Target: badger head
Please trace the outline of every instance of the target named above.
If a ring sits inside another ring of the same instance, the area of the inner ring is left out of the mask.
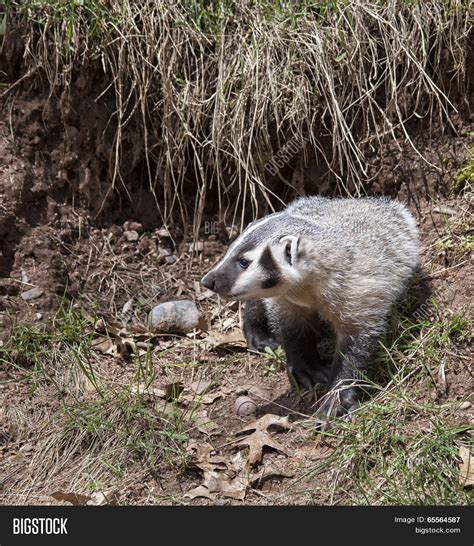
[[[201,284],[226,299],[233,300],[242,300],[274,297],[283,295],[301,281],[301,272],[298,267],[298,263],[301,257],[299,236],[288,234],[290,227],[278,221],[281,213],[275,213],[249,225],[245,231],[239,236],[229,248],[224,258],[220,261],[202,278]]]

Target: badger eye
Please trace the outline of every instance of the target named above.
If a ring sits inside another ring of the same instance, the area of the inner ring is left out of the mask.
[[[287,261],[290,265],[292,265],[291,252],[291,244],[289,241],[285,248],[285,257]]]
[[[240,258],[238,262],[241,268],[243,269],[247,269],[250,264],[250,261],[245,259],[246,258]]]

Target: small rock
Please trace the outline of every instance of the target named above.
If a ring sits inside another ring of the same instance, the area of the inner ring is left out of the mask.
[[[170,238],[171,236],[169,231],[165,228],[160,228],[162,229],[158,229],[156,233],[157,233],[158,237],[163,238]]]
[[[26,284],[28,284],[30,283],[30,279],[27,274],[26,271],[22,270],[21,271],[21,281]]]
[[[143,227],[141,223],[133,221],[126,221],[123,225],[124,231],[135,231],[138,233],[142,233],[143,231]]]
[[[166,333],[185,334],[190,332],[198,327],[200,323],[200,313],[193,301],[183,300],[185,301],[176,301],[164,303],[156,306],[149,312],[148,323],[151,329],[157,333]]]
[[[465,410],[470,408],[472,405],[473,404],[469,401],[465,401],[458,407],[462,410]]]
[[[44,290],[38,287],[36,287],[21,293],[21,298],[25,301],[33,300],[34,299],[38,298],[43,295],[44,291]]]
[[[128,240],[126,241],[132,242],[136,241],[139,239],[139,235],[137,231],[134,230],[124,231],[124,237]]]
[[[121,315],[128,315],[132,310],[134,301],[132,297],[132,299],[127,300],[127,302],[123,305],[121,313],[123,314]]]
[[[36,318],[37,320],[41,320],[43,317],[42,313],[36,313]]]
[[[194,243],[189,244],[188,248],[189,252],[202,252],[204,248],[204,243],[201,241],[197,241]]]
[[[170,255],[165,257],[165,262],[170,265],[175,263],[177,260],[177,256],[173,255]]]
[[[158,257],[162,258],[166,258],[166,257],[171,255],[171,251],[169,249],[165,248],[159,246],[157,250]]]
[[[242,416],[242,417],[251,415],[255,413],[257,409],[257,405],[254,400],[247,396],[241,396],[236,399],[234,406],[237,415]]]

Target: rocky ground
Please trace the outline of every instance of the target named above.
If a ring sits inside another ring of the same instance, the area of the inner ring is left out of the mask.
[[[352,422],[336,423],[328,433],[317,433],[310,420],[316,394],[298,394],[290,389],[280,351],[263,355],[247,352],[241,333],[239,304],[222,302],[201,287],[198,279],[225,252],[227,234],[203,234],[195,243],[135,213],[99,217],[67,184],[68,150],[47,160],[56,168],[47,170],[38,146],[44,134],[37,104],[18,104],[0,122],[0,242],[0,503],[144,504],[157,503],[265,504],[468,503],[470,476],[462,474],[470,456],[474,415],[471,340],[472,309],[472,178],[459,176],[468,163],[473,140],[472,126],[457,120],[458,136],[446,135],[435,140],[418,139],[425,161],[407,145],[390,147],[373,159],[373,193],[389,193],[407,203],[419,222],[423,246],[423,270],[406,302],[399,307],[374,364],[372,395]],[[158,335],[148,332],[148,313],[156,304],[172,300],[194,301],[202,318],[194,331],[184,335]]]

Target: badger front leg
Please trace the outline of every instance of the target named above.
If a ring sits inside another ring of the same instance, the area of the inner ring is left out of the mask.
[[[305,390],[310,390],[317,384],[328,384],[328,379],[327,368],[322,365],[323,363],[317,348],[317,343],[320,338],[317,332],[312,329],[306,329],[302,327],[297,331],[289,331],[283,338],[283,345],[287,362],[287,371],[291,383]]]
[[[279,343],[274,333],[270,327],[266,310],[262,300],[249,300],[245,306],[243,314],[243,330],[247,343],[249,349],[264,353],[266,346],[273,350],[277,348]]]
[[[361,385],[366,383],[366,374],[368,362],[374,351],[379,335],[369,334],[360,334],[356,336],[339,336],[335,355],[331,367],[328,384],[329,388],[327,394],[321,399],[321,404],[316,413],[316,417],[319,422],[327,422],[332,417],[339,417],[351,412],[357,408],[362,392]]]

